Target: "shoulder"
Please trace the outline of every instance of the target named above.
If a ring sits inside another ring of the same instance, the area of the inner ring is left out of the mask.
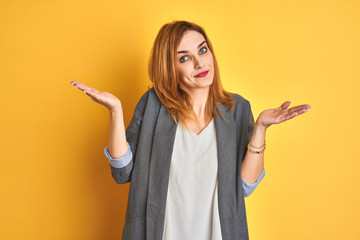
[[[231,110],[229,110],[229,108],[224,106],[224,105],[222,106],[225,111],[224,114],[226,112],[231,115],[235,122],[239,124],[246,123],[252,113],[250,104],[249,100],[248,100],[241,95],[236,93],[229,92],[232,97],[232,98],[234,101],[233,109]],[[224,107],[227,109],[225,110]]]
[[[144,92],[140,99],[139,101],[144,101],[148,99],[150,97],[157,97],[156,93],[153,87],[149,88],[145,93]]]
[[[132,124],[132,122],[137,122],[142,121],[143,118],[145,118],[146,112],[151,112],[158,108],[159,108],[160,104],[158,103],[160,102],[153,88],[149,88],[145,93],[143,93],[136,105],[131,123],[129,124]]]
[[[233,103],[233,108],[231,109],[227,106],[222,103],[221,102],[218,106],[220,111],[225,118],[229,119],[229,118],[238,123],[247,122],[244,120],[248,119],[249,115],[251,115],[251,109],[249,101],[239,94],[235,93],[229,92],[234,102]]]
[[[247,111],[250,107],[250,103],[249,100],[248,100],[241,95],[236,93],[233,93],[229,92],[231,95],[234,101],[234,106],[233,111],[239,111],[246,109]]]
[[[150,97],[157,98],[157,95],[155,90],[154,87],[152,87],[148,89],[145,93],[146,95],[147,93]]]
[[[158,98],[154,88],[152,87],[146,91],[141,97],[137,105],[142,106],[148,105],[150,103],[154,104],[158,104],[160,102]]]

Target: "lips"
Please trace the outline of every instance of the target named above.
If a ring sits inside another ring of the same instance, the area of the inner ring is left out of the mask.
[[[195,77],[203,77],[207,75],[209,71],[205,71],[203,72],[202,72],[196,75]]]

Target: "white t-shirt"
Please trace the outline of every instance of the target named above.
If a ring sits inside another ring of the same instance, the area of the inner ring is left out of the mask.
[[[216,131],[213,119],[198,136],[190,130],[186,130],[181,124],[178,124],[176,132],[174,146],[171,160],[168,190],[166,205],[163,240],[181,240],[185,239],[190,240],[222,240],[221,233],[218,205],[218,169],[217,146]]]

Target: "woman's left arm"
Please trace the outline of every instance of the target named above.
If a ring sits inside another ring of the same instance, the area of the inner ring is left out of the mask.
[[[255,123],[251,139],[249,144],[257,148],[261,148],[265,143],[266,129],[273,124],[277,124],[285,121],[295,117],[306,112],[310,109],[310,105],[305,104],[297,106],[287,109],[290,104],[290,101],[285,101],[279,108],[271,109],[266,110],[261,113]],[[261,153],[253,153],[247,150],[247,152],[241,166],[241,175],[243,180],[250,184],[255,182],[260,176],[264,169],[264,151]]]

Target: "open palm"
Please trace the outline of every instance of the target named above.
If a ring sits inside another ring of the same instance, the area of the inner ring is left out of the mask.
[[[277,124],[283,122],[301,114],[305,113],[309,108],[310,110],[310,105],[306,104],[296,106],[288,109],[289,105],[290,105],[290,101],[285,101],[280,107],[273,109],[264,110],[259,116],[256,122],[266,128],[273,124]]]
[[[119,99],[117,97],[110,93],[102,91],[100,91],[94,88],[88,86],[82,83],[75,81],[71,81],[71,84],[88,95],[92,100],[106,107],[110,110],[118,109],[121,108],[121,103]]]

